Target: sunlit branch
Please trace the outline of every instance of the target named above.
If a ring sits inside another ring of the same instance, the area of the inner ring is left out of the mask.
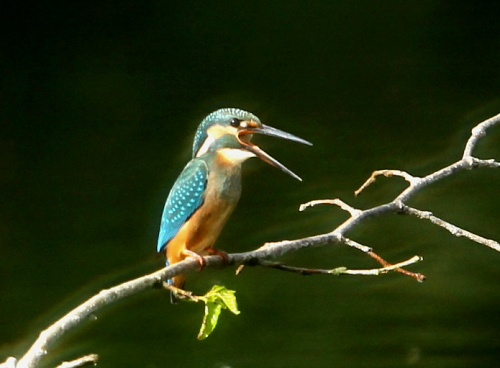
[[[494,240],[488,239],[458,227],[435,216],[431,212],[418,210],[414,208],[405,206],[403,209],[404,213],[408,214],[413,215],[419,218],[428,220],[434,224],[439,226],[445,229],[455,236],[460,237],[465,237],[473,241],[491,248],[495,250],[500,252],[500,243]]]
[[[415,177],[408,173],[398,170],[376,170],[354,194],[359,195],[381,175],[388,177],[395,176],[403,177],[409,185],[390,202],[368,209],[357,209],[338,199],[311,201],[301,206],[300,210],[320,204],[333,204],[348,212],[350,217],[330,232],[301,239],[267,243],[252,252],[229,254],[227,260],[215,255],[205,257],[207,267],[219,267],[231,265],[263,265],[268,267],[272,264],[277,268],[292,272],[363,275],[377,275],[391,271],[400,272],[421,281],[425,279],[423,275],[406,270],[402,268],[423,259],[417,255],[408,260],[391,264],[380,257],[369,247],[346,237],[348,232],[367,219],[384,214],[409,214],[427,220],[447,230],[454,235],[464,237],[500,252],[500,244],[496,241],[487,239],[451,224],[435,216],[431,213],[406,206],[406,201],[427,186],[459,171],[481,167],[500,168],[500,162],[493,159],[486,160],[473,157],[472,153],[480,138],[485,136],[486,130],[500,123],[500,114],[479,124],[472,129],[472,133],[466,144],[462,159],[424,177]],[[47,354],[50,347],[69,330],[76,326],[107,305],[156,286],[161,286],[164,280],[174,276],[199,270],[199,263],[196,259],[188,258],[183,261],[155,272],[102,291],[74,309],[43,331],[23,357],[19,361],[12,357],[0,364],[0,368],[32,368],[37,367],[41,359]],[[362,270],[352,270],[342,267],[326,270],[303,269],[278,263],[270,263],[267,259],[281,256],[286,253],[309,247],[321,246],[328,244],[345,244],[367,254],[381,264],[381,268]],[[87,364],[92,359],[84,357],[64,364]]]

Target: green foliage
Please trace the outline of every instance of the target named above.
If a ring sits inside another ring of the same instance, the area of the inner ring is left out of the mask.
[[[208,337],[212,333],[216,326],[222,309],[227,309],[236,315],[240,313],[238,309],[235,295],[235,291],[231,290],[219,285],[214,285],[211,290],[204,295],[196,298],[205,303],[205,312],[201,327],[197,339],[202,340]]]

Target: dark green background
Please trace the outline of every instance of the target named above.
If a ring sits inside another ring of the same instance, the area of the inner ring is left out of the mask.
[[[382,179],[356,199],[352,193],[374,169],[397,168],[422,176],[458,159],[471,129],[477,122],[500,112],[500,6],[498,2],[446,1],[320,1],[161,2],[115,1],[11,3],[2,5],[0,52],[0,245],[2,260],[0,271],[0,358],[23,353],[41,329],[101,289],[161,268],[163,259],[155,254],[158,223],[169,188],[188,159],[194,129],[206,114],[221,107],[239,107],[257,114],[264,122],[313,141],[313,148],[270,138],[259,138],[259,144],[305,179],[302,184],[256,159],[244,165],[243,198],[217,244],[228,252],[250,250],[267,241],[297,238],[329,231],[347,217],[338,208],[325,206],[298,213],[298,206],[307,200],[339,197],[361,209],[388,201],[405,186],[401,179]],[[370,246],[391,262],[421,254],[426,261],[409,268],[429,277],[423,285],[397,273],[378,277],[304,277],[261,268],[248,268],[237,278],[231,269],[207,270],[190,278],[188,285],[201,294],[216,282],[237,290],[241,316],[223,315],[216,333],[203,343],[196,340],[203,307],[196,305],[170,305],[167,293],[155,289],[107,308],[54,346],[44,363],[47,368],[87,353],[99,353],[102,367],[493,367],[500,361],[500,284],[500,254],[414,218],[390,216],[362,224],[347,236]],[[421,191],[410,204],[489,238],[499,239],[499,170],[483,169],[458,174]],[[369,268],[378,266],[360,252],[338,245],[302,251],[284,258],[288,263],[301,266]],[[476,153],[484,158],[500,157],[500,134],[498,128],[481,141]]]

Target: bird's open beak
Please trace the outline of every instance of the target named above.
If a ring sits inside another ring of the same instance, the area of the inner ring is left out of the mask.
[[[291,134],[269,126],[261,124],[263,125],[259,127],[249,127],[238,132],[238,138],[241,144],[249,151],[253,153],[258,157],[269,164],[279,169],[300,181],[302,181],[302,179],[278,161],[264,151],[259,147],[251,142],[250,141],[250,134],[262,134],[289,140],[308,145],[313,145],[310,142]]]

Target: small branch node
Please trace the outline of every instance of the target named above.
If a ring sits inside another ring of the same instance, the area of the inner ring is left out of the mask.
[[[467,168],[467,169],[471,169],[475,167],[474,162],[475,162],[474,157],[470,156],[465,156],[461,159],[466,162]]]
[[[471,134],[476,138],[480,138],[485,136],[486,134],[486,132],[482,124],[480,124],[471,129]]]
[[[345,239],[345,238],[341,232],[337,230],[333,230],[329,235],[333,238],[334,238],[336,243],[344,243]]]
[[[397,208],[397,214],[406,214],[406,210],[407,206],[403,201],[399,199],[395,199],[393,202],[394,204]]]
[[[350,271],[354,271],[352,270],[350,270],[346,267],[341,267],[343,266],[328,270],[327,270],[329,274],[337,276],[344,274],[349,274]]]

